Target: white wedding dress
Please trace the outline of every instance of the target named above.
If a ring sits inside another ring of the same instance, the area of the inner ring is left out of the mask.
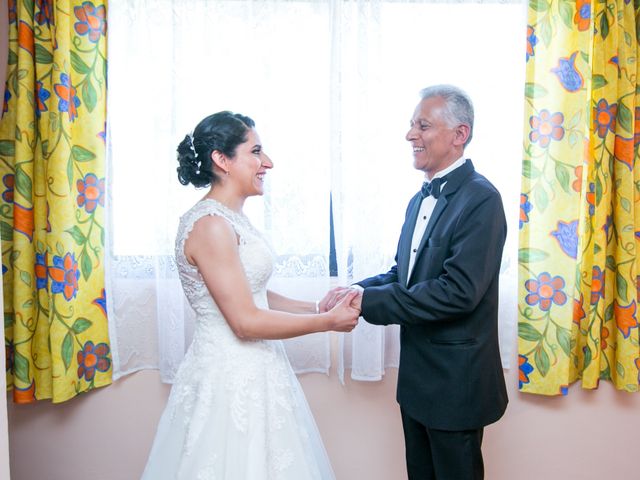
[[[260,308],[268,309],[266,285],[273,269],[273,253],[259,232],[253,227],[245,216],[232,211],[216,201],[207,199],[199,202],[181,218],[176,241],[176,257],[180,278],[186,295],[197,316],[193,340],[178,371],[167,404],[160,421],[150,455],[142,477],[146,480],[312,480],[326,480],[335,478],[320,436],[300,386],[289,364],[282,342],[278,340],[240,340],[233,332],[215,303],[197,269],[188,262],[184,254],[184,244],[196,221],[206,215],[222,216],[231,224],[239,238],[239,255],[252,291],[255,304]]]

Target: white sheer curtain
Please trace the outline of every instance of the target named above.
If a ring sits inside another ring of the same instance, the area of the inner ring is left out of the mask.
[[[341,180],[339,194],[334,193],[334,211],[340,214],[339,246],[342,281],[348,283],[386,271],[393,263],[398,238],[408,200],[419,188],[423,180],[421,172],[413,171],[410,145],[405,139],[413,109],[419,100],[418,91],[429,84],[452,83],[465,89],[474,101],[476,118],[473,140],[465,153],[472,159],[477,170],[489,178],[501,192],[509,224],[509,234],[503,260],[501,278],[500,329],[503,366],[509,367],[514,348],[517,311],[517,242],[522,130],[522,87],[524,80],[523,40],[526,29],[525,4],[521,2],[344,2],[341,16],[342,48],[340,62],[342,99],[340,164],[338,176]],[[397,366],[399,347],[397,327],[379,327],[361,323],[355,331],[344,339],[344,368],[351,368],[351,377],[360,380],[380,380],[386,366]]]
[[[144,368],[160,368],[163,380],[170,382],[189,342],[194,319],[183,297],[173,262],[173,241],[179,216],[205,193],[178,185],[175,172],[175,146],[203,116],[225,108],[251,116],[276,167],[268,176],[266,196],[249,201],[246,209],[256,225],[268,233],[279,256],[272,288],[298,298],[318,298],[334,283],[346,283],[384,270],[391,265],[406,203],[420,185],[420,175],[411,168],[411,152],[403,138],[420,88],[435,82],[457,83],[471,94],[477,107],[477,128],[469,153],[477,167],[501,189],[511,224],[511,239],[504,262],[503,358],[509,359],[515,334],[515,264],[512,257],[517,229],[518,193],[521,136],[520,115],[525,38],[524,13],[518,3],[433,3],[386,1],[123,0],[109,4],[109,73],[110,223],[108,281],[110,327],[116,377]],[[397,329],[374,327],[362,322],[353,334],[341,338],[340,369],[352,367],[353,379],[379,380],[386,366],[397,365]],[[329,372],[330,335],[316,334],[285,342],[295,370]],[[329,280],[329,201],[332,193],[339,279]]]
[[[124,374],[141,368],[160,367],[164,381],[170,381],[189,341],[193,320],[182,294],[173,263],[173,243],[179,215],[205,193],[180,186],[176,178],[175,146],[203,117],[216,111],[228,109],[254,117],[267,152],[274,160],[277,166],[268,177],[266,201],[257,200],[246,206],[256,225],[269,233],[280,258],[275,273],[286,286],[286,277],[301,277],[293,294],[308,297],[311,286],[328,287],[329,219],[329,134],[323,127],[329,114],[328,62],[330,46],[316,39],[326,37],[326,4],[278,2],[136,0],[111,3],[109,11],[109,119],[111,162],[111,297],[110,312],[116,371]],[[322,334],[286,343],[297,371],[329,371],[329,336]]]

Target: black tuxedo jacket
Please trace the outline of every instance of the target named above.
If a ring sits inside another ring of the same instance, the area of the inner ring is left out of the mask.
[[[462,166],[451,172],[434,209],[419,247],[412,272],[408,275],[409,258],[414,227],[422,199],[419,192],[409,203],[400,236],[395,265],[386,273],[357,282],[363,287],[362,316],[370,323],[380,325],[397,324],[401,326],[401,347],[397,394],[397,400],[406,413],[430,428],[456,431],[480,428],[498,420],[504,412],[508,402],[498,345],[498,278],[506,231],[506,224],[501,198],[494,186],[484,177],[476,172],[471,161],[467,160]]]

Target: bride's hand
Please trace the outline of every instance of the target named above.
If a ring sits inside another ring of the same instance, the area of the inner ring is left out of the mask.
[[[329,312],[333,320],[331,330],[342,332],[350,332],[356,327],[360,313],[360,309],[355,307],[355,304],[359,305],[360,302],[356,298],[362,293],[352,288]]]
[[[342,298],[345,295],[350,291],[349,287],[338,286],[328,291],[324,297],[319,303],[319,308],[320,314],[331,310]]]

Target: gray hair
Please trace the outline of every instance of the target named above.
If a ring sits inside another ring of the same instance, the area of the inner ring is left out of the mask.
[[[464,145],[465,148],[470,142],[473,134],[474,116],[474,110],[472,102],[468,94],[459,88],[452,85],[443,84],[441,85],[436,85],[425,88],[420,91],[420,96],[422,100],[434,97],[441,97],[445,101],[444,118],[451,128],[461,124],[469,126],[470,130],[469,136]]]

